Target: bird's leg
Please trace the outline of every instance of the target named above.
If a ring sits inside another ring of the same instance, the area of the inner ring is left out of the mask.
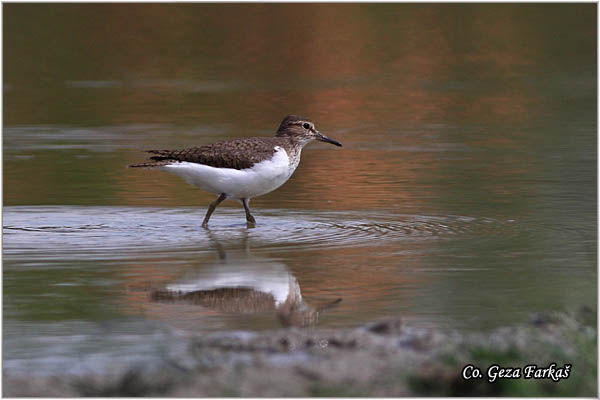
[[[228,197],[225,193],[221,193],[219,197],[212,203],[210,205],[203,221],[202,226],[203,228],[207,228],[210,217],[218,205]]]
[[[248,226],[254,227],[255,223],[256,223],[255,218],[251,215],[249,207],[249,199],[245,198],[243,199],[241,199],[245,209],[246,217],[247,222]]]

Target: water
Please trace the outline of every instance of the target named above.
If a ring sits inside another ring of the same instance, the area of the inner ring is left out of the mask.
[[[184,355],[187,333],[266,330],[281,327],[348,327],[395,315],[412,325],[471,331],[523,322],[533,312],[596,304],[596,5],[580,5],[362,5],[289,4],[285,5],[41,5],[9,4],[5,10],[3,169],[3,292],[4,371],[14,373],[49,374],[59,370],[74,374],[138,365],[167,365],[170,358]],[[278,190],[251,202],[258,227],[247,230],[242,206],[227,201],[212,215],[210,232],[199,228],[207,206],[214,199],[174,176],[158,171],[127,169],[125,165],[143,160],[147,148],[181,148],[233,137],[271,135],[283,117],[291,112],[310,116],[321,131],[345,144],[341,149],[320,142],[309,145],[293,178]]]

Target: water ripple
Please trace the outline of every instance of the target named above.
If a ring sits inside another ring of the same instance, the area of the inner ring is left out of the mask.
[[[405,215],[377,212],[324,212],[289,210],[256,210],[258,227],[247,230],[241,209],[221,207],[211,221],[211,231],[206,231],[199,226],[205,209],[193,208],[146,208],[132,207],[20,206],[4,208],[4,258],[56,258],[67,259],[85,257],[89,259],[108,259],[156,257],[158,253],[166,251],[195,252],[213,251],[213,240],[232,241],[249,240],[255,248],[278,248],[291,246],[298,248],[359,246],[364,245],[371,246],[399,241],[422,240],[436,240],[460,237],[505,237],[523,232],[522,227],[514,221],[501,221],[489,218],[478,218],[462,216],[439,216]]]

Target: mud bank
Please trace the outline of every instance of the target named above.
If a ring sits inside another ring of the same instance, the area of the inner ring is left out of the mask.
[[[586,307],[575,312],[535,314],[527,325],[501,328],[490,332],[463,334],[405,326],[400,319],[380,321],[355,329],[284,329],[261,333],[235,332],[190,335],[186,339],[186,349],[154,368],[119,369],[117,365],[112,372],[74,377],[61,375],[59,370],[53,377],[17,376],[4,370],[3,396],[77,397],[82,396],[101,396],[248,397],[428,396],[597,396],[597,350],[596,311]],[[537,375],[531,367],[526,371],[525,366],[537,365]],[[531,377],[526,379],[525,372],[530,372]],[[483,375],[477,378],[476,369]],[[564,368],[569,365],[565,378]]]

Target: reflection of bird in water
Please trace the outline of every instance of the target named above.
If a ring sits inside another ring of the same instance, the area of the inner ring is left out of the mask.
[[[210,265],[203,265],[201,269],[190,272],[178,281],[168,285],[164,289],[152,291],[151,299],[155,301],[181,301],[196,304],[226,313],[242,313],[247,314],[274,311],[282,326],[308,326],[316,324],[319,313],[340,303],[342,299],[337,299],[314,307],[303,301],[299,284],[283,262],[252,256],[247,245],[247,236],[243,239],[244,250],[226,250],[212,234],[208,232],[216,246],[219,256],[219,261]]]

